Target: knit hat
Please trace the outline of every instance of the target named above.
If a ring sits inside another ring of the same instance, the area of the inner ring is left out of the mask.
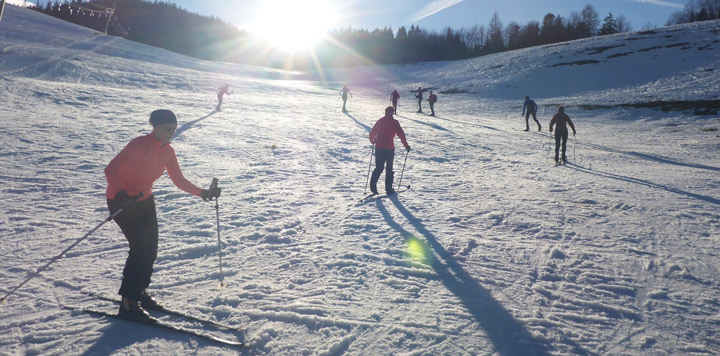
[[[387,108],[386,106],[385,113],[387,115],[392,115],[395,111],[393,106],[388,106]]]
[[[172,111],[164,109],[160,109],[152,112],[150,116],[149,122],[153,125],[153,127],[164,124],[177,124],[177,119],[175,115]]]

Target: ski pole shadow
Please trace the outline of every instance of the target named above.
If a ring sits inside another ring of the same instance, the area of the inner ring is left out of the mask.
[[[178,137],[179,136],[185,131],[189,129],[194,125],[203,120],[217,113],[218,112],[217,110],[213,110],[213,111],[206,115],[202,117],[192,121],[184,123],[182,126],[177,129],[175,134],[174,137]]]
[[[598,176],[641,185],[652,188],[661,189],[668,192],[687,196],[688,197],[704,201],[713,204],[720,205],[720,199],[690,192],[660,184],[641,179],[624,176],[612,173],[595,170],[591,170],[576,164],[568,163],[568,167],[571,167],[576,170],[581,172]]]
[[[371,127],[359,121],[347,112],[344,112],[344,114],[354,121],[357,124],[367,131],[369,132],[371,131]]]
[[[389,198],[397,209],[425,239],[434,251],[435,258],[428,258],[430,265],[446,288],[456,296],[480,326],[484,330],[498,355],[508,356],[523,355],[549,356],[551,346],[535,339],[527,329],[491,295],[490,291],[480,285],[440,243],[434,235],[415,217],[406,209],[402,205],[396,196]],[[402,227],[389,213],[386,208],[379,199],[376,204],[380,212],[390,227],[402,234],[405,239],[412,239],[413,235]],[[573,345],[577,354],[589,354],[577,345]]]

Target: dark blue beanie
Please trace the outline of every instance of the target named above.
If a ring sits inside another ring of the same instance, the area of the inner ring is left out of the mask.
[[[160,109],[152,112],[150,116],[149,122],[153,125],[153,127],[164,124],[177,124],[177,119],[175,115],[172,111],[164,109]]]

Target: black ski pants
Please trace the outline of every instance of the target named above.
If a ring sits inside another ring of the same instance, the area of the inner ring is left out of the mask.
[[[538,126],[539,131],[541,127],[541,125],[537,119],[536,116],[536,112],[534,111],[527,111],[525,116],[526,124],[526,130],[529,130],[529,118],[531,114],[533,118],[533,119],[536,123]]]
[[[562,160],[566,162],[566,144],[568,137],[568,133],[567,129],[563,130],[564,129],[556,129],[555,134],[555,161],[558,162],[559,160],[559,154],[560,146],[562,146]]]
[[[154,197],[150,195],[150,198],[137,202],[123,209],[121,213],[114,217],[114,221],[119,225],[129,244],[130,249],[123,272],[123,277],[119,294],[124,297],[137,300],[141,299],[142,293],[150,285],[153,266],[157,256],[158,242],[158,225]],[[111,214],[122,208],[119,202],[108,199],[108,207]]]
[[[376,149],[375,154],[376,164],[376,168],[373,170],[370,182],[370,188],[373,193],[377,193],[377,183],[382,172],[385,170],[385,191],[388,193],[393,191],[393,179],[394,173],[393,169],[394,153],[395,153],[394,149]]]

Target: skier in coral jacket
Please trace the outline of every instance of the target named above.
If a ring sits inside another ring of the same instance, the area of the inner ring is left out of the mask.
[[[397,134],[406,150],[410,152],[410,147],[407,142],[404,131],[397,120],[393,118],[394,107],[388,106],[385,110],[385,116],[379,119],[372,128],[369,134],[370,142],[374,144],[375,150],[376,168],[373,170],[370,182],[370,188],[373,194],[378,194],[377,187],[377,180],[385,168],[385,190],[388,195],[394,194],[393,181],[394,139]]]
[[[145,309],[161,308],[146,290],[150,283],[154,263],[157,256],[158,238],[158,224],[152,187],[154,182],[167,170],[169,176],[177,187],[193,195],[201,197],[205,200],[220,197],[220,189],[205,190],[198,187],[186,179],[181,172],[174,149],[169,145],[177,127],[177,118],[171,110],[156,110],[151,113],[150,122],[154,128],[150,134],[133,139],[107,166],[104,171],[108,182],[106,196],[109,209],[112,215],[118,210],[123,209],[114,219],[121,229],[129,243],[130,248],[124,269],[122,283],[119,292],[122,298],[119,314],[125,317],[140,319],[150,319],[149,315]]]

